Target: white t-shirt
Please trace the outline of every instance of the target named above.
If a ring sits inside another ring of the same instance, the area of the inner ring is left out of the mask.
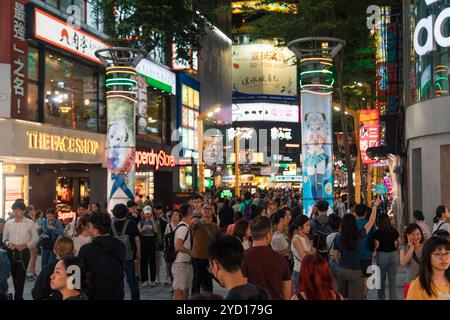
[[[76,236],[73,238],[74,248],[74,255],[77,256],[79,251],[82,246],[92,241],[92,237],[90,236],[84,236],[80,234],[81,235]]]
[[[444,231],[450,232],[450,223],[441,220],[436,223],[434,223],[432,233],[433,235],[435,231],[440,230],[446,230]]]
[[[334,241],[336,236],[337,236],[338,232],[334,232],[330,234],[329,234],[326,239],[326,242],[327,250],[330,250],[331,245],[332,247],[333,241]]]
[[[191,250],[191,235],[189,227],[184,221],[180,222],[175,233],[174,241],[176,242],[178,238],[182,240],[186,239],[183,244],[183,245],[186,249]],[[189,254],[182,252],[178,252],[176,258],[174,262],[187,262],[191,261],[191,257]],[[186,236],[187,232],[188,234],[186,238]]]
[[[311,251],[311,247],[309,241],[303,237],[301,237],[298,235],[294,235],[294,236],[291,243],[291,250],[294,257],[294,266],[293,271],[300,272],[302,258],[301,258],[294,245],[294,241],[299,238],[301,242],[305,250],[305,251],[309,252]]]
[[[271,244],[272,249],[276,251],[281,253],[289,248],[289,243],[285,236],[280,231],[276,231],[273,235],[272,241]]]

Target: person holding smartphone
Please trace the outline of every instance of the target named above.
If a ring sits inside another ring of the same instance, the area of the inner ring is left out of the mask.
[[[143,214],[142,219],[138,226],[140,234],[141,244],[141,257],[140,261],[141,267],[141,279],[143,283],[143,287],[154,287],[156,279],[156,236],[158,232],[158,225],[155,221],[155,219],[152,208],[150,206],[146,206],[143,210]],[[150,283],[149,281],[148,270],[150,267]]]

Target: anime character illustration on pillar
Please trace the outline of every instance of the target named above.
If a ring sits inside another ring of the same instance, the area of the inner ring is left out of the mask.
[[[128,186],[127,175],[133,168],[135,158],[134,147],[129,147],[130,131],[125,122],[114,122],[109,125],[107,134],[108,142],[108,167],[111,172],[111,179],[113,183],[109,196],[110,200],[116,192],[120,189],[131,199],[135,197]]]
[[[331,163],[331,160],[326,150],[325,151],[327,140],[327,119],[325,114],[321,112],[310,112],[305,115],[305,121],[307,136],[306,154],[305,155],[303,164],[306,175],[309,178],[312,198],[317,201],[323,199],[323,188],[325,177]]]

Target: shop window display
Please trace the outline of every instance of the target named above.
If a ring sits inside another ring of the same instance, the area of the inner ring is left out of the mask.
[[[60,177],[57,179],[56,188],[56,202],[59,204],[63,204],[72,205],[73,203],[74,190],[73,189],[73,180],[72,178],[64,177]]]
[[[82,203],[90,203],[90,192],[91,194],[90,185],[90,180],[88,179],[80,179],[80,199]]]
[[[98,78],[95,74],[93,69],[89,67],[51,52],[47,52],[45,56],[45,70],[46,74],[45,81],[45,122],[66,127],[91,131],[98,132],[97,109],[97,84]]]
[[[180,168],[180,180],[179,184],[182,191],[187,192],[192,191],[193,185],[193,171],[191,166],[186,166],[188,167],[184,167]]]
[[[181,121],[182,125],[182,138],[183,148],[191,150],[197,149],[197,118],[199,114],[199,106],[200,102],[199,95],[199,91],[185,85],[182,85],[182,117]]]

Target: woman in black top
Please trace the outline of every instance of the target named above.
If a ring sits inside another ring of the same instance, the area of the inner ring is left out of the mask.
[[[398,296],[396,288],[397,270],[399,258],[397,250],[399,246],[399,240],[400,234],[391,224],[389,216],[385,214],[377,218],[377,229],[374,234],[375,246],[377,253],[377,265],[379,266],[381,273],[381,287],[378,291],[379,300],[385,300],[385,286],[386,276],[388,277],[389,285],[389,296],[390,300],[398,300]]]

